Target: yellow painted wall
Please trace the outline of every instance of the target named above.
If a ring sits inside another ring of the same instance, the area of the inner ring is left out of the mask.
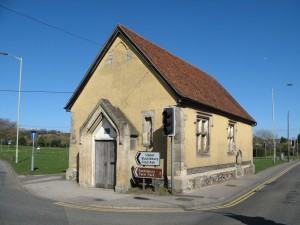
[[[196,113],[197,111],[193,109],[185,108],[184,111],[186,118],[185,124],[186,124],[185,144],[185,148],[187,168],[191,168],[214,165],[233,163],[235,163],[235,155],[228,154],[227,129],[229,121],[229,118],[224,117],[216,114],[211,114],[210,125],[209,129],[210,135],[210,154],[207,156],[196,156]],[[252,161],[252,126],[240,122],[236,122],[236,149],[242,151],[243,161]]]
[[[118,107],[132,123],[138,131],[139,135],[135,151],[130,151],[129,159],[125,162],[118,161],[117,168],[125,164],[136,166],[134,157],[137,151],[144,151],[145,149],[142,145],[142,111],[150,110],[154,112],[154,146],[152,150],[161,152],[162,164],[166,166],[164,169],[170,169],[170,153],[169,149],[170,142],[169,138],[161,136],[161,119],[162,107],[170,105],[176,105],[176,102],[168,91],[168,89],[153,73],[143,62],[132,48],[130,51],[130,56],[128,60],[128,44],[121,37],[117,37],[107,54],[101,62],[75,102],[71,109],[73,121],[72,131],[75,136],[76,142],[71,147],[70,167],[76,168],[76,157],[78,152],[80,141],[80,129],[83,124],[100,99],[104,98],[109,100],[113,106]],[[210,126],[210,155],[203,157],[196,156],[196,110],[188,108],[182,108],[185,117],[184,136],[184,147],[185,161],[187,168],[191,168],[222,164],[235,163],[235,155],[228,155],[227,134],[227,130],[229,119],[219,115],[212,114]],[[252,127],[240,122],[236,122],[236,143],[237,149],[241,149],[243,156],[243,161],[252,161]],[[91,182],[91,164],[92,156],[85,153],[80,156],[80,173],[85,182]],[[122,174],[117,174],[117,182],[127,182]],[[112,64],[107,63],[108,53],[113,52]],[[167,175],[171,175],[169,170]]]
[[[113,58],[111,64],[106,64],[107,54],[95,71],[71,109],[73,116],[73,129],[77,139],[76,144],[72,147],[73,163],[69,164],[74,166],[74,161],[78,152],[80,132],[80,128],[100,99],[104,98],[109,100],[111,104],[120,109],[133,124],[139,133],[136,149],[136,151],[132,151],[131,161],[125,163],[135,164],[134,157],[137,151],[141,151],[146,149],[142,146],[142,139],[141,135],[142,129],[142,111],[149,110],[154,111],[154,132],[158,132],[161,127],[161,115],[163,106],[177,104],[168,92],[142,61],[138,57],[138,55],[131,51],[132,59],[127,60],[127,52],[128,46],[121,38],[117,38],[111,48],[108,52],[113,51]],[[91,160],[91,156],[85,154],[81,156],[81,163],[79,167],[84,168],[86,163]],[[167,139],[161,135],[157,138],[155,143],[160,143],[159,139]],[[157,151],[162,150],[156,145],[153,150]]]

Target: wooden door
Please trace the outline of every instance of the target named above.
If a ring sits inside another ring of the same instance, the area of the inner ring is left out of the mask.
[[[111,189],[113,189],[115,185],[115,170],[116,158],[115,145],[116,147],[115,141],[96,141],[95,144],[95,179],[96,187],[106,188]]]

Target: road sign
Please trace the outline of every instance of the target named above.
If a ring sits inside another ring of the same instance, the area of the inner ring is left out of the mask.
[[[135,167],[134,172],[135,177],[142,178],[151,178],[153,179],[158,178],[162,178],[163,175],[162,170],[163,169],[157,168],[136,168]]]
[[[31,131],[31,139],[36,139],[36,131]]]
[[[159,166],[160,164],[160,153],[158,152],[137,152],[136,156],[135,157],[136,161],[138,165],[151,166]]]

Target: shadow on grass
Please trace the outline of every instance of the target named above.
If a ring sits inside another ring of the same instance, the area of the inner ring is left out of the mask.
[[[20,163],[24,162],[30,159],[30,157],[27,157],[23,159],[18,162]]]

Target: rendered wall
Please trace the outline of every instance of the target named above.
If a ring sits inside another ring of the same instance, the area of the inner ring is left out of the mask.
[[[211,114],[210,127],[209,126],[210,134],[209,140],[210,146],[210,152],[208,156],[196,156],[196,113],[197,111],[193,109],[185,108],[184,111],[186,119],[185,124],[185,141],[185,148],[187,168],[204,167],[206,166],[235,163],[236,161],[236,154],[228,154],[228,147],[227,132],[228,124],[230,119],[216,114]],[[252,126],[240,122],[236,122],[236,149],[242,151],[242,161],[252,161]]]
[[[150,151],[160,152],[162,168],[166,177],[171,175],[170,138],[162,136],[161,127],[162,107],[177,104],[168,88],[147,66],[132,49],[128,49],[129,44],[118,36],[114,42],[75,102],[71,109],[72,121],[69,167],[67,174],[67,179],[75,179],[78,163],[78,153],[79,155],[79,183],[83,186],[93,186],[93,142],[91,142],[93,135],[82,136],[80,129],[100,99],[108,99],[112,105],[119,108],[138,131],[139,135],[135,141],[135,146],[131,146],[130,137],[127,136],[127,141],[121,144],[117,141],[116,186],[121,187],[128,187],[131,176],[130,170],[132,166],[136,167],[135,156],[138,151],[145,151],[146,149],[142,144],[142,113],[149,110],[154,113],[153,128],[153,146],[151,146]],[[215,114],[211,114],[210,133],[210,155],[201,157],[196,156],[196,109],[178,107],[178,125],[180,129],[175,138],[175,155],[176,179],[178,190],[188,190],[192,182],[194,186],[200,186],[196,180],[201,176],[187,174],[195,168],[206,167],[211,167],[222,165],[234,165],[236,161],[236,154],[228,154],[227,133],[229,118]],[[242,151],[242,161],[252,163],[252,126],[236,121],[236,149]],[[232,168],[224,174],[228,177],[235,177],[231,174],[236,170]],[[80,145],[81,141],[91,144],[84,147]],[[209,176],[204,175],[206,181],[203,183],[208,183]],[[218,178],[211,178],[215,180],[221,180]],[[224,170],[219,170],[222,175]],[[219,174],[215,170],[214,174]]]
[[[128,57],[128,46],[121,38],[117,38],[108,52],[113,52],[113,56],[111,62],[107,63],[108,55],[102,61],[72,107],[71,111],[72,115],[72,128],[70,152],[70,166],[69,171],[73,171],[77,164],[76,158],[79,151],[80,139],[80,129],[86,119],[100,99],[104,98],[109,100],[114,106],[119,108],[133,124],[139,132],[139,137],[137,138],[135,150],[131,151],[126,161],[117,160],[117,184],[120,180],[123,182],[130,182],[124,180],[124,176],[118,173],[118,168],[126,163],[131,165],[136,166],[135,157],[137,151],[143,151],[141,132],[142,130],[142,112],[146,110],[152,110],[154,113],[154,135],[155,141],[151,150],[161,152],[161,158],[166,160],[166,137],[161,136],[161,117],[162,107],[168,105],[174,105],[175,102],[164,86],[148,68],[131,49],[129,60]],[[86,186],[91,186],[92,174],[90,166],[92,159],[91,152],[84,151],[80,155],[79,184]],[[119,147],[116,151],[120,151]]]

